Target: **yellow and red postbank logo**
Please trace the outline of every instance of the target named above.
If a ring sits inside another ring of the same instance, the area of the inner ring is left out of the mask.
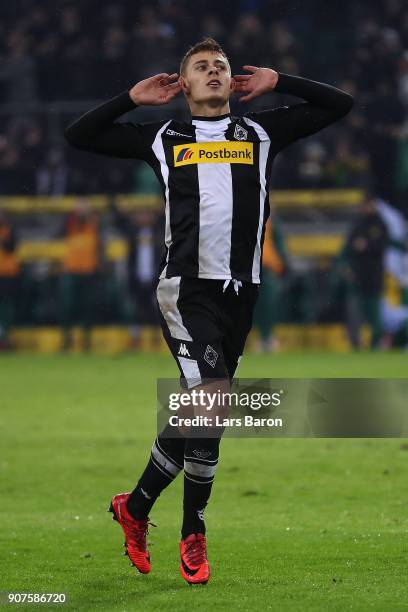
[[[174,167],[194,164],[209,163],[233,163],[254,165],[254,161],[253,142],[247,142],[223,141],[221,142],[195,143],[179,145],[173,146],[174,162]]]

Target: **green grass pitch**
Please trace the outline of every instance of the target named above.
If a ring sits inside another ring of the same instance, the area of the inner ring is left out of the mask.
[[[287,610],[408,610],[407,562],[408,558],[408,443],[402,439],[353,439],[224,439],[221,449],[221,460],[207,513],[208,549],[213,575],[207,587],[187,587],[178,571],[178,553],[182,484],[181,477],[162,494],[151,516],[158,527],[151,532],[152,573],[147,576],[136,575],[123,553],[122,531],[106,511],[111,495],[132,488],[146,460],[155,431],[155,379],[177,375],[170,357],[146,354],[114,357],[80,356],[4,356],[0,358],[1,456],[0,591],[32,592],[66,592],[70,601],[59,609],[140,611]],[[336,376],[407,377],[408,371],[407,353],[313,354],[298,353],[267,356],[248,355],[241,361],[241,377],[331,377]],[[35,609],[31,606],[17,606],[13,609]]]

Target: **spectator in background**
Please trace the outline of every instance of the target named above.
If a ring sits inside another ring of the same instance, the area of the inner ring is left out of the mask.
[[[66,243],[66,249],[63,264],[63,272],[60,285],[60,309],[61,325],[64,333],[63,350],[69,350],[72,338],[70,333],[73,323],[77,321],[81,323],[84,332],[83,349],[87,351],[90,347],[90,332],[93,321],[96,299],[97,276],[101,263],[101,243],[99,233],[99,223],[95,214],[91,212],[86,200],[78,200],[75,210],[68,216],[63,231]]]
[[[157,342],[160,342],[159,323],[155,294],[157,281],[157,276],[162,248],[161,243],[161,237],[156,227],[156,213],[150,209],[144,208],[136,211],[130,216],[123,214],[112,202],[111,209],[116,225],[127,241],[128,247],[128,254],[127,267],[129,292],[134,305],[134,324],[131,328],[132,342],[133,347],[138,348],[140,337],[140,326],[147,325],[157,327]]]
[[[12,104],[17,104],[28,106],[37,100],[37,80],[35,60],[29,48],[29,39],[26,33],[21,29],[17,28],[9,33],[7,41],[7,54],[2,60],[0,71],[0,82],[4,81],[7,85],[5,101]]]
[[[218,16],[211,12],[203,18],[201,23],[202,27],[202,32],[201,34],[203,37],[208,36],[215,38],[216,40],[220,40],[224,38],[225,34],[225,29],[222,21]]]
[[[398,196],[397,204],[400,209],[404,209],[408,214],[408,117],[407,117],[400,133],[400,137],[397,149],[397,154],[395,178],[395,183]]]
[[[144,78],[149,75],[159,73],[162,67],[163,57],[165,57],[167,65],[176,65],[177,61],[177,56],[174,51],[175,41],[174,33],[170,24],[151,6],[145,6],[140,9],[139,17],[132,34],[130,45],[130,57],[132,64],[136,67],[137,71],[135,78]]]
[[[67,190],[68,176],[68,168],[65,162],[63,150],[59,148],[52,148],[49,151],[43,163],[38,169],[36,176],[36,191],[37,195],[42,195],[61,196],[65,194]]]
[[[403,304],[399,305],[392,304],[385,297],[381,302],[381,317],[383,332],[381,347],[384,349],[389,349],[403,345],[408,350],[408,306]]]
[[[5,134],[0,134],[0,194],[9,194],[18,192],[19,178],[19,165],[20,157],[18,149],[15,143]]]
[[[20,264],[17,253],[17,241],[14,227],[6,215],[4,211],[0,209],[0,350],[11,349],[11,342],[9,333],[15,317],[16,301],[20,271]]]
[[[367,105],[366,113],[367,129],[366,144],[370,157],[372,174],[375,182],[375,187],[381,197],[390,201],[395,201],[395,172],[398,142],[402,135],[405,115],[403,105],[395,94],[395,85],[384,79],[380,79],[377,84],[375,92]]]
[[[19,164],[20,184],[23,188],[25,194],[32,195],[36,193],[35,177],[41,160],[44,156],[45,151],[44,132],[40,122],[32,118],[27,118],[26,123],[23,127],[23,133],[21,137],[21,159]]]
[[[299,162],[297,171],[299,186],[303,188],[315,189],[324,186],[326,169],[325,165],[326,161],[326,150],[323,144],[316,139],[313,139],[302,147],[302,156]]]
[[[125,0],[100,6],[96,17],[94,2],[64,3],[55,11],[51,2],[24,1],[24,11],[16,12],[13,3],[3,3],[0,24],[0,101],[11,103],[13,110],[23,108],[24,114],[32,102],[45,105],[51,101],[76,102],[98,98],[103,99],[129,86],[128,74],[135,80],[161,70],[164,56],[169,67],[176,67],[176,60],[181,50],[200,35],[212,35],[222,40],[230,51],[232,63],[238,68],[244,63],[267,65],[273,59],[279,70],[291,74],[306,73],[317,80],[331,79],[356,99],[355,107],[337,132],[340,151],[344,146],[343,136],[350,141],[349,152],[343,150],[344,158],[333,164],[334,152],[326,144],[324,134],[318,141],[323,150],[320,161],[317,149],[305,149],[301,175],[297,174],[299,146],[284,152],[283,177],[276,173],[275,185],[280,188],[331,187],[331,176],[338,186],[349,177],[359,185],[368,183],[368,171],[356,169],[368,155],[378,192],[404,209],[408,210],[406,129],[402,132],[408,101],[408,4],[402,0],[361,0],[357,3],[344,3],[340,20],[336,3],[298,3],[295,8],[282,0],[247,0],[236,3],[217,3],[213,0],[133,2]],[[132,190],[132,170],[124,164],[106,164],[103,171],[95,172],[90,156],[82,160],[79,168],[69,156],[65,165],[69,168],[68,193],[118,193]],[[0,128],[0,140],[6,137],[6,144],[0,142],[0,194],[31,193],[35,189],[37,169],[27,163],[23,145],[5,128]],[[59,132],[57,107],[44,106],[43,144],[48,150],[60,146],[52,135]],[[53,172],[48,161],[43,161],[40,193],[52,193],[45,184]],[[319,166],[328,164],[331,172],[319,175]],[[48,152],[44,151],[36,159],[46,160]],[[311,31],[319,34],[311,43]],[[331,142],[337,130],[332,127]],[[23,167],[24,179],[19,176]],[[260,107],[255,100],[253,108]]]
[[[35,192],[35,177],[41,157],[45,154],[46,142],[43,127],[38,119],[28,114],[16,116],[5,122],[3,130],[0,134],[0,193],[5,194],[19,193],[32,196]]]
[[[398,91],[400,98],[406,109],[408,108],[408,50],[405,50],[399,62],[398,81]],[[407,25],[408,23],[408,17],[407,19]]]
[[[139,163],[136,167],[134,171],[133,182],[134,180],[134,187],[133,191],[145,195],[161,195],[160,185],[154,172],[151,167],[144,163]]]
[[[350,283],[350,292],[348,308],[348,325],[351,342],[354,348],[360,348],[360,326],[362,321],[366,322],[371,328],[371,348],[377,348],[381,338],[381,313],[380,309],[384,278],[384,256],[388,241],[388,234],[386,226],[376,209],[375,198],[368,194],[363,205],[360,213],[347,239],[344,252],[348,267],[348,276]]]
[[[240,15],[230,38],[230,44],[234,60],[239,67],[245,64],[250,64],[257,65],[261,57],[265,57],[266,49],[266,40],[264,27],[257,15],[252,13],[245,13]]]
[[[288,270],[288,262],[284,246],[283,238],[278,223],[277,218],[271,216],[268,221],[265,228],[265,235],[262,264],[262,282],[259,295],[254,314],[254,325],[259,330],[260,338],[258,350],[264,352],[269,352],[278,349],[278,344],[276,340],[273,336],[273,330],[275,326],[279,321],[281,314],[281,306],[283,287],[283,278]]]
[[[368,154],[359,146],[354,146],[349,135],[345,134],[337,140],[334,152],[327,161],[326,176],[328,184],[336,188],[365,187],[370,164]]]
[[[95,69],[100,71],[100,80],[99,78],[100,87],[99,96],[104,97],[109,96],[113,92],[126,84],[128,73],[127,59],[128,45],[128,37],[125,29],[118,24],[109,26],[105,35],[105,43],[102,49],[102,61],[98,61]]]
[[[289,30],[287,24],[283,21],[273,21],[270,26],[266,36],[266,47],[264,51],[264,63],[268,63],[271,57],[275,58],[276,62],[282,65],[281,70],[284,71],[283,64],[285,68],[292,63],[296,63],[295,59],[300,50],[299,40],[296,40],[295,36]]]

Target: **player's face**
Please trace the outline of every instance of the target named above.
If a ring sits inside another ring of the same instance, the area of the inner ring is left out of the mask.
[[[229,64],[227,60],[222,54],[211,52],[200,52],[191,57],[186,67],[185,72],[182,78],[182,84],[183,90],[186,96],[196,103],[224,103],[228,101],[233,89],[233,81],[231,77],[231,72]]]

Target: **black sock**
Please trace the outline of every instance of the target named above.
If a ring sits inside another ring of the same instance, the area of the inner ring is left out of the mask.
[[[201,533],[205,534],[204,511],[210,496],[215,473],[218,461],[220,438],[192,438],[186,440],[184,458],[184,491],[183,514],[182,539],[193,533]]]
[[[153,444],[149,461],[137,485],[130,495],[127,504],[127,508],[130,514],[137,520],[147,518],[150,511],[160,494],[176,477],[183,468],[183,462],[185,439],[181,436],[177,438],[166,438],[167,426],[156,439]]]

